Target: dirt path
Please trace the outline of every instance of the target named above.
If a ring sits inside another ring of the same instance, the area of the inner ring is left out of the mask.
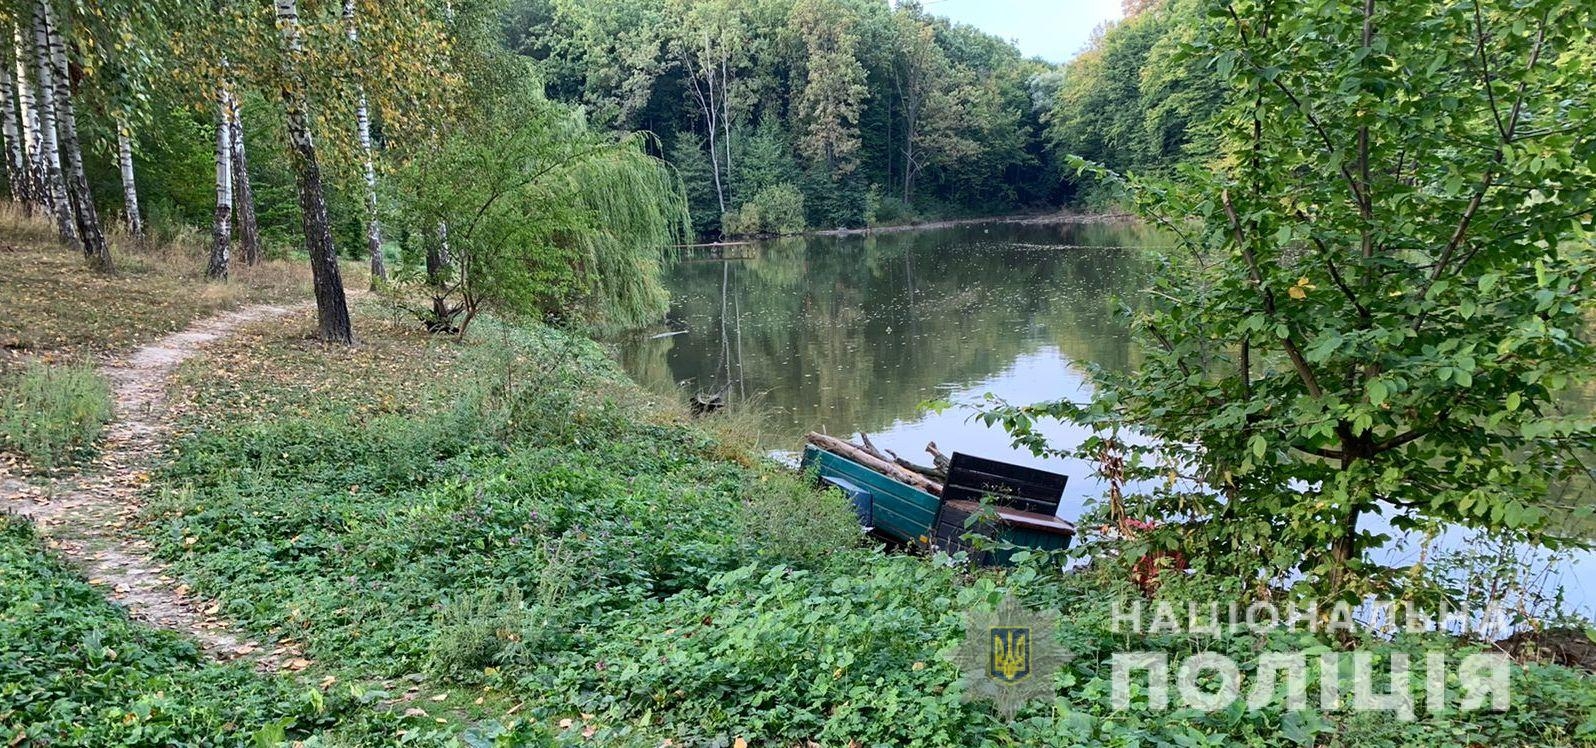
[[[201,346],[228,335],[243,326],[284,316],[304,307],[257,305],[209,318],[122,357],[107,362],[101,369],[113,388],[115,415],[104,431],[99,458],[79,474],[39,487],[0,473],[0,508],[31,518],[50,547],[81,568],[92,583],[101,587],[109,598],[124,606],[133,619],[193,636],[211,656],[221,660],[251,657],[262,670],[301,669],[306,663],[292,647],[267,648],[236,633],[219,614],[219,605],[194,595],[151,556],[148,543],[130,533],[150,471],[161,453],[168,426],[163,416],[168,381],[180,363],[198,353]]]

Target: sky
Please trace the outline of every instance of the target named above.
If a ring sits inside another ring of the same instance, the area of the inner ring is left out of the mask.
[[[1055,63],[1065,62],[1083,48],[1092,29],[1105,20],[1118,19],[1121,14],[1121,0],[922,0],[925,11],[973,26],[1000,37],[1013,40],[1025,56],[1036,56]]]

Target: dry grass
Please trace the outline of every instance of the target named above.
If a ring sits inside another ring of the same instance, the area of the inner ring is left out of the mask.
[[[116,271],[112,276],[90,271],[81,254],[57,241],[53,227],[43,217],[26,217],[12,204],[0,204],[0,267],[6,268],[0,291],[0,374],[17,370],[28,361],[84,361],[101,354],[128,350],[223,310],[258,302],[310,299],[309,268],[304,262],[268,261],[254,267],[237,266],[227,282],[206,282],[203,277],[209,239],[189,227],[167,231],[143,245],[117,230],[110,235]],[[345,279],[349,288],[363,288],[364,275]]]
[[[338,413],[353,422],[383,415],[425,413],[452,403],[457,383],[469,373],[456,364],[472,344],[430,334],[407,316],[396,318],[384,303],[366,297],[354,303],[351,311],[358,343],[352,346],[327,345],[313,339],[314,312],[308,309],[270,324],[244,327],[180,367],[172,401],[175,412],[183,412],[195,427],[214,422],[237,422]]]

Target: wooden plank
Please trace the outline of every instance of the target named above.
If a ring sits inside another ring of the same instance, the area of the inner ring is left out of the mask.
[[[817,465],[822,476],[839,476],[868,491],[871,495],[873,525],[878,533],[900,542],[913,543],[923,536],[928,538],[933,530],[940,502],[937,497],[891,479],[845,457],[809,445],[804,452],[803,466]]]
[[[1073,524],[1055,516],[1036,513],[1004,507],[994,506],[992,510],[1000,522],[1007,526],[1025,529],[1045,534],[1058,534],[1073,536],[1076,530]],[[979,511],[981,507],[980,503],[965,501],[949,500],[944,502],[945,510],[950,509],[966,515]]]
[[[949,476],[943,492],[944,499],[977,502],[987,498],[995,504],[1047,515],[1055,514],[1067,481],[1067,476],[1024,466],[1014,465],[955,452],[949,470]]]

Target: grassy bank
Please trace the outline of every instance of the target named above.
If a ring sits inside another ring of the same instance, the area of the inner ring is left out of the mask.
[[[306,678],[332,676],[401,718],[400,732],[443,721],[460,729],[530,720],[608,743],[727,745],[742,737],[759,744],[888,745],[1131,745],[1276,744],[1361,745],[1590,743],[1596,694],[1587,675],[1561,667],[1532,665],[1518,671],[1513,711],[1435,714],[1407,723],[1382,714],[1289,712],[1280,707],[1209,712],[1108,708],[1109,657],[1126,649],[1254,655],[1258,650],[1352,645],[1384,657],[1442,647],[1456,656],[1471,649],[1430,636],[1333,642],[1304,634],[1234,635],[1199,641],[1113,633],[1112,605],[1137,595],[1109,563],[1094,571],[1060,576],[1039,556],[1009,571],[977,573],[954,564],[885,553],[859,541],[849,510],[836,496],[821,496],[716,436],[714,422],[689,422],[675,405],[652,400],[624,378],[596,345],[552,331],[489,326],[464,346],[428,338],[365,308],[363,347],[331,353],[279,329],[232,340],[182,372],[188,434],[175,446],[145,530],[164,558],[251,630],[302,644],[313,663]],[[984,705],[964,703],[948,653],[963,638],[964,612],[993,605],[1007,590],[1040,607],[1064,611],[1060,640],[1078,657],[1056,678],[1055,693],[1005,722]],[[1165,589],[1170,600],[1214,600],[1236,590],[1197,578]]]
[[[860,537],[849,506],[748,451],[739,421],[697,420],[629,382],[598,345],[554,330],[483,324],[463,343],[424,334],[410,319],[370,302],[355,306],[359,346],[332,349],[306,339],[311,314],[241,331],[184,364],[171,387],[179,434],[151,483],[138,533],[194,594],[217,601],[215,610],[270,646],[294,644],[305,657],[279,676],[206,662],[191,642],[129,621],[96,587],[59,564],[24,524],[7,519],[0,536],[0,741],[65,745],[394,745],[808,745],[1579,745],[1596,745],[1596,692],[1588,673],[1529,663],[1513,671],[1513,707],[1505,712],[1424,712],[1411,722],[1383,713],[1288,711],[1279,699],[1259,709],[1161,710],[1138,691],[1128,710],[1109,707],[1112,653],[1146,649],[1179,657],[1214,650],[1247,662],[1262,651],[1368,650],[1381,662],[1440,649],[1453,658],[1482,648],[1431,635],[1329,638],[1297,633],[1188,637],[1115,632],[1114,607],[1141,598],[1112,559],[1067,575],[1039,554],[1008,570],[974,571],[953,560],[885,553]],[[1059,644],[1075,656],[1049,683],[1051,693],[1004,720],[987,704],[966,702],[950,654],[963,639],[966,613],[993,607],[1007,593],[1060,615]],[[1195,577],[1166,584],[1158,595],[1180,606],[1235,596],[1235,583]]]

